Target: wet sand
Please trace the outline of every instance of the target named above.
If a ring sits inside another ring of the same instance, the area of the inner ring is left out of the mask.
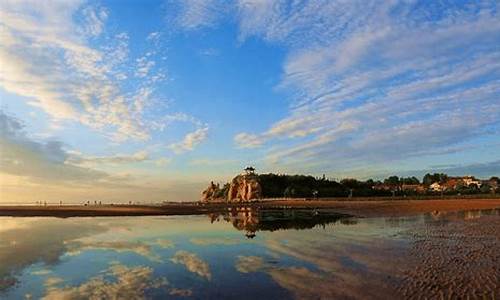
[[[482,216],[476,219],[468,220],[458,220],[446,221],[441,224],[411,229],[409,233],[412,245],[408,255],[403,273],[403,279],[397,288],[403,298],[410,299],[498,299],[500,295],[500,216]]]
[[[66,205],[60,206],[52,205],[46,206],[0,206],[0,216],[27,217],[38,217],[42,216],[53,217],[60,217],[64,218],[69,217],[87,217],[110,216],[143,216],[166,215],[181,215],[198,214],[202,213],[197,210],[193,205],[178,205],[165,207],[155,206],[123,205],[102,205],[90,206]]]
[[[486,209],[500,208],[500,198],[490,199],[457,199],[435,200],[387,200],[383,201],[375,200],[364,201],[360,200],[315,200],[311,201],[297,200],[285,200],[263,201],[248,203],[213,203],[201,205],[194,203],[172,203],[159,206],[135,205],[108,205],[86,206],[0,206],[0,216],[42,216],[65,217],[92,216],[135,216],[158,215],[193,215],[224,211],[230,208],[246,207],[275,209],[280,208],[325,209],[330,209],[339,213],[362,217],[406,216],[439,211],[443,212]]]

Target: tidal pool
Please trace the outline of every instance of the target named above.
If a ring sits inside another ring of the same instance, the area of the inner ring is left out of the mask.
[[[235,298],[245,299],[332,298],[396,298],[396,287],[402,282],[404,270],[413,239],[407,230],[420,226],[445,226],[449,222],[491,215],[498,219],[498,210],[466,212],[447,214],[428,214],[411,217],[358,219],[323,210],[240,210],[206,216],[83,218],[0,218],[0,299],[155,299],[178,298],[213,299]]]

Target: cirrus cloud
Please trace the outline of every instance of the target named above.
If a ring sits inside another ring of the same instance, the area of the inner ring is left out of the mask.
[[[499,89],[500,53],[497,46],[500,35],[500,21],[493,0],[468,6],[450,4],[420,5],[414,2],[392,1],[309,1],[305,3],[286,4],[277,2],[241,1],[240,30],[243,37],[255,36],[286,47],[289,52],[283,67],[283,78],[279,88],[292,94],[289,115],[273,124],[267,131],[260,133],[241,132],[234,138],[239,147],[254,147],[272,144],[267,157],[270,162],[282,164],[318,163],[324,168],[351,168],[357,165],[389,162],[405,158],[421,156],[426,152],[462,143],[478,137],[488,137],[491,128],[498,128],[500,108],[498,100]]]
[[[267,161],[283,166],[300,164],[340,170],[389,163],[410,157],[421,157],[432,151],[437,152],[451,145],[456,146],[480,138],[491,138],[491,132],[498,131],[500,107],[498,103],[500,69],[498,43],[500,36],[500,21],[497,1],[484,1],[467,4],[451,2],[395,1],[332,1],[318,0],[289,2],[275,1],[242,0],[234,3],[225,3],[226,7],[216,12],[208,10],[196,10],[198,19],[212,21],[195,23],[197,27],[215,27],[218,20],[234,20],[239,27],[239,40],[243,43],[250,38],[257,38],[281,47],[287,52],[282,68],[282,79],[276,90],[288,94],[290,103],[288,115],[277,120],[262,132],[241,131],[233,137],[237,148],[263,148],[267,153]],[[186,1],[188,6],[196,8],[195,1]]]
[[[194,150],[195,147],[206,139],[208,135],[208,127],[204,127],[196,130],[185,135],[184,139],[177,143],[171,144],[167,147],[176,153],[176,154],[180,154],[185,152]]]

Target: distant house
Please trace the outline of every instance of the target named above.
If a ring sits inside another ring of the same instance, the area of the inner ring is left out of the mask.
[[[493,179],[488,179],[490,180],[482,180],[481,183],[481,187],[488,187],[490,192],[495,192],[499,187],[497,180]]]
[[[429,188],[431,191],[440,192],[444,190],[442,185],[440,183],[436,182],[432,183],[429,187]]]
[[[390,191],[395,190],[395,187],[391,185],[387,184],[378,184],[376,185],[375,185],[371,188],[374,190]]]
[[[482,183],[481,182],[481,181],[476,179],[475,177],[471,176],[465,176],[461,178],[461,179],[464,185],[468,186],[469,187],[471,185],[477,185],[475,186],[480,187]]]
[[[495,190],[499,188],[498,181],[494,179],[490,179],[489,181],[488,179],[488,184],[491,188]]]
[[[417,184],[404,184],[401,186],[401,190],[404,192],[414,192],[421,193],[425,192],[425,189],[423,185]]]
[[[442,184],[443,190],[448,190],[448,191],[452,190],[456,190],[457,188],[457,187],[461,181],[461,178],[451,177],[448,180]]]

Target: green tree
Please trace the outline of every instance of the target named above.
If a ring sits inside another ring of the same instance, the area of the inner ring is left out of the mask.
[[[228,195],[230,185],[229,183],[225,183],[223,187],[216,192],[215,197],[218,198],[226,199]]]
[[[483,184],[482,184],[480,188],[480,192],[483,193],[490,193],[492,191],[492,187],[487,183]]]
[[[422,181],[425,186],[430,186],[433,182],[434,184],[433,180],[433,176],[430,173],[426,173],[428,174],[425,174]]]
[[[403,184],[412,185],[418,184],[420,183],[418,179],[419,178],[417,178],[413,176],[414,177],[401,178],[401,180],[400,180]]]
[[[387,178],[384,181],[384,183],[390,185],[394,186],[398,186],[400,182],[398,176],[391,176]]]
[[[435,173],[431,175],[432,174],[426,173],[428,174],[425,174],[422,181],[424,185],[428,186],[435,182],[442,183],[446,182],[448,179],[448,175],[443,173]]]

